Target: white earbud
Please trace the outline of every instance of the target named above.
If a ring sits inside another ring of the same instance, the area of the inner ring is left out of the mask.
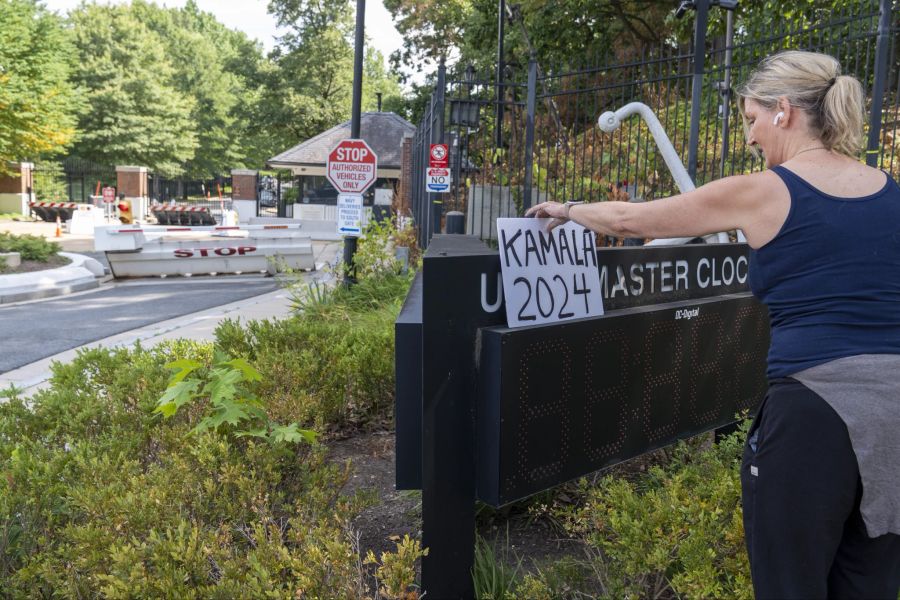
[[[784,118],[784,112],[780,112],[775,115],[775,117],[773,123],[773,125],[778,125],[780,121]]]

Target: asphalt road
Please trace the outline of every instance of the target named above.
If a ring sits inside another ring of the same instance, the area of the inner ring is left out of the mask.
[[[0,374],[70,349],[126,331],[267,293],[279,288],[273,278],[237,276],[233,277],[202,278],[171,280],[145,280],[122,283],[98,291],[50,300],[0,308]]]

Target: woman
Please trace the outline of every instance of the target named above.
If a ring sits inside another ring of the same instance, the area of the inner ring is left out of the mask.
[[[750,244],[750,282],[753,293],[769,307],[772,334],[768,362],[769,390],[749,434],[741,472],[745,531],[755,593],[760,598],[897,598],[900,587],[900,314],[900,188],[889,175],[858,162],[863,123],[864,95],[858,80],[840,73],[840,65],[832,56],[788,50],[765,59],[739,91],[739,102],[750,146],[764,155],[767,171],[717,180],[688,193],[647,203],[540,204],[528,210],[529,215],[552,218],[551,227],[570,219],[602,234],[624,237],[685,237],[741,228]]]

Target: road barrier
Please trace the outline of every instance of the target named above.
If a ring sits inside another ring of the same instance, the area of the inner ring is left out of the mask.
[[[34,215],[46,222],[56,222],[58,217],[63,222],[70,220],[74,211],[80,206],[79,203],[71,202],[49,202],[42,201],[38,202],[30,202],[29,206]]]
[[[151,207],[151,212],[160,225],[208,226],[216,225],[216,222],[210,213],[207,207],[175,206],[164,205]]]
[[[141,227],[98,227],[95,231],[95,250],[106,252],[112,274],[117,278],[178,275],[187,276],[208,274],[273,273],[286,270],[310,270],[315,268],[314,256],[310,237],[302,233],[298,225],[258,225],[254,226],[174,227],[153,226]]]

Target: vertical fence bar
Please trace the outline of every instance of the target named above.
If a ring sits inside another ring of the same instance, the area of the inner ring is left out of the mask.
[[[709,0],[696,0],[696,12],[694,38],[692,100],[689,144],[688,167],[688,172],[691,179],[696,181],[697,171],[697,159],[699,140],[700,115],[706,50],[706,33],[708,21]]]
[[[888,75],[888,53],[890,41],[890,35],[892,8],[892,0],[881,0],[876,49],[874,80],[871,95],[872,99],[866,155],[866,164],[874,168],[878,165],[880,156],[880,140],[885,82]]]
[[[722,144],[720,161],[719,178],[725,177],[726,161],[729,153],[728,146],[730,131],[730,104],[732,96],[731,85],[732,56],[734,36],[733,10],[726,10],[726,32],[724,62],[724,75],[720,90],[721,94],[722,110]]]
[[[430,137],[431,143],[439,144],[444,142],[444,115],[446,76],[446,68],[442,60],[438,70],[438,78],[434,110],[432,117],[433,129]],[[432,217],[433,221],[432,230],[432,234],[440,233],[444,199],[442,193],[430,193]],[[430,153],[430,147],[425,150]]]
[[[502,133],[502,124],[504,116],[504,108],[503,101],[505,96],[503,83],[504,79],[505,63],[504,55],[505,19],[505,0],[498,0],[498,39],[497,60],[496,79],[495,83],[496,87],[496,108],[495,139],[494,144],[496,148],[502,147],[503,138]]]
[[[527,94],[526,109],[524,162],[523,201],[523,211],[531,207],[532,201],[533,173],[533,155],[536,101],[537,69],[537,63],[533,57],[529,60],[528,67]]]

